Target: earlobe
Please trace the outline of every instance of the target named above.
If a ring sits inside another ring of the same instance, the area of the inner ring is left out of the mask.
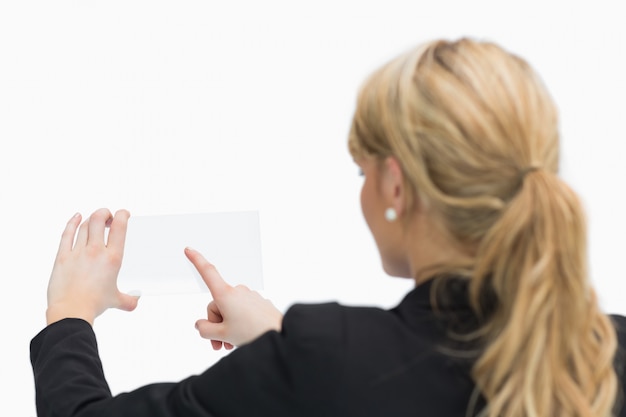
[[[390,207],[386,209],[385,213],[385,217],[388,222],[394,222],[397,218],[397,211],[392,207]]]

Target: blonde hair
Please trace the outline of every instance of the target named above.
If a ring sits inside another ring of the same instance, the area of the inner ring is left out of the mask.
[[[349,138],[349,147],[353,156],[396,157],[402,169],[409,194],[407,209],[413,208],[417,199],[423,199],[440,214],[448,233],[471,254],[469,264],[448,265],[448,269],[468,276],[470,302],[482,324],[475,335],[481,338],[483,347],[473,367],[472,377],[488,404],[482,414],[490,417],[611,416],[616,401],[618,385],[613,363],[617,345],[615,330],[609,318],[600,309],[587,275],[585,218],[577,195],[557,176],[559,155],[557,111],[541,80],[526,62],[492,43],[461,39],[455,42],[439,41],[429,42],[396,58],[374,73],[365,83],[360,92]],[[487,313],[483,308],[485,298],[495,299],[495,307]]]

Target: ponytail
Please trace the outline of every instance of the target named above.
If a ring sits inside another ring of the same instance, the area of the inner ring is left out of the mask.
[[[538,168],[523,176],[520,189],[500,218],[485,235],[479,248],[473,278],[470,282],[470,301],[480,316],[480,301],[487,293],[497,301],[495,310],[486,321],[482,331],[486,347],[474,366],[473,376],[488,405],[485,416],[581,416],[610,416],[617,389],[617,380],[613,367],[616,342],[615,330],[607,317],[599,311],[596,296],[587,278],[585,225],[581,206],[575,193],[554,174]]]

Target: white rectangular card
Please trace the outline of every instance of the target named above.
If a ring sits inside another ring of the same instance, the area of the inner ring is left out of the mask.
[[[151,216],[130,216],[128,227],[123,260],[118,280],[118,286],[122,292],[138,291],[143,295],[173,294],[207,292],[207,288],[199,274],[184,254],[184,248],[188,246],[197,250],[210,262],[214,264],[224,279],[231,285],[243,284],[258,291],[263,288],[260,232],[258,211],[249,212],[236,212]]]

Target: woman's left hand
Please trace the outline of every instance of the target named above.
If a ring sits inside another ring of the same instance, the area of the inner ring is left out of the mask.
[[[49,283],[47,296],[48,304],[46,315],[48,324],[67,318],[78,318],[86,320],[93,325],[95,318],[109,308],[116,308],[128,311],[135,310],[139,298],[119,292],[117,285],[117,278],[122,262],[127,225],[130,214],[125,210],[117,211],[114,217],[108,209],[99,209],[80,225],[81,217],[78,213],[69,220],[63,233]],[[105,242],[105,230],[110,227],[108,237]]]

